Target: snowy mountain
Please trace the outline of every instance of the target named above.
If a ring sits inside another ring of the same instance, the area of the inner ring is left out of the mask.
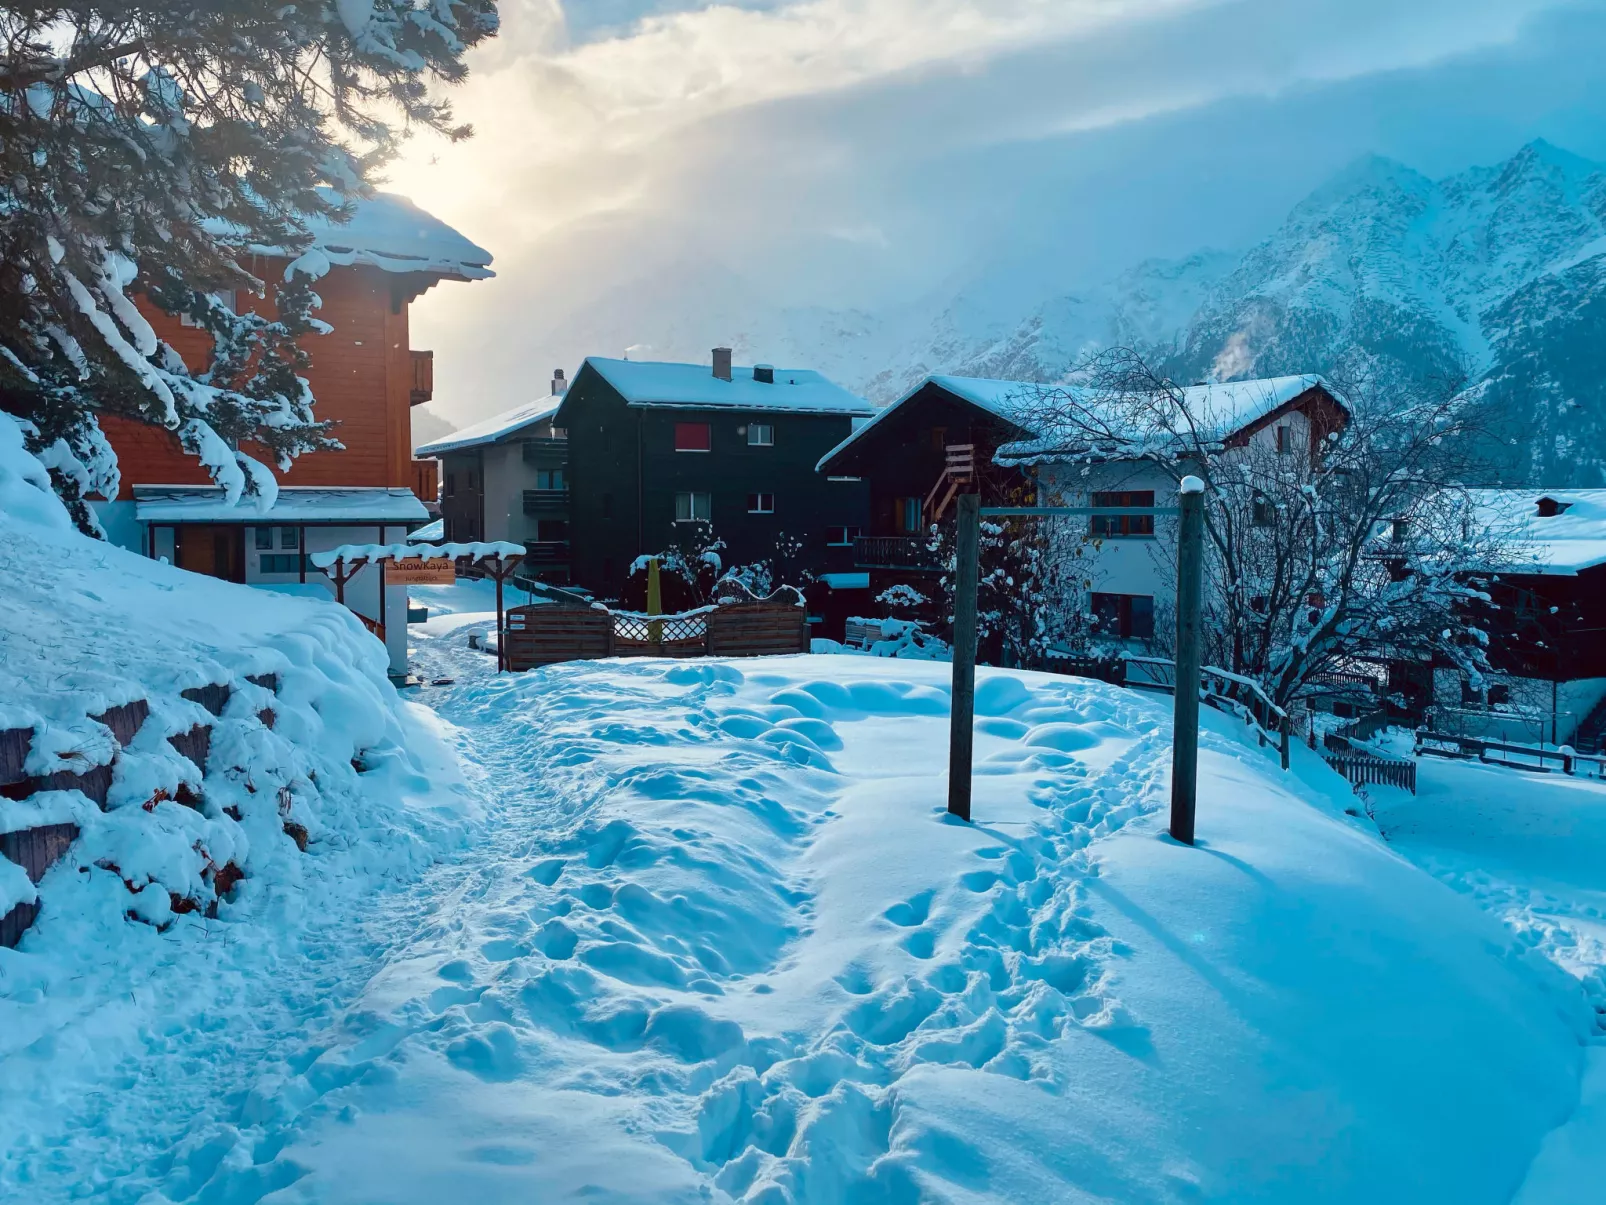
[[[859,382],[872,397],[885,398],[928,370],[1052,380],[1090,351],[1116,344],[1137,345],[1180,379],[1230,379],[1313,371],[1342,374],[1364,370],[1381,382],[1467,382],[1496,404],[1511,452],[1505,471],[1512,480],[1581,485],[1605,481],[1606,350],[1606,169],[1539,140],[1494,167],[1478,167],[1436,182],[1395,161],[1371,156],[1351,166],[1306,197],[1275,233],[1239,258],[1205,252],[1181,261],[1145,263],[1101,287],[1042,303],[1002,339],[984,331],[962,336],[945,314],[934,322],[922,346],[890,372]]]

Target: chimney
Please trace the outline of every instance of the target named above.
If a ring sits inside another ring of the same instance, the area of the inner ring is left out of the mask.
[[[551,396],[563,396],[566,392],[568,382],[567,382],[563,368],[555,368],[553,374],[551,385]]]
[[[727,381],[732,380],[732,350],[727,347],[715,347],[712,352],[712,368],[713,376],[719,379]]]
[[[1537,500],[1537,510],[1539,517],[1554,517],[1568,510],[1573,503],[1544,495]]]
[[[753,370],[753,374],[755,382],[774,384],[774,369],[772,365],[764,364],[756,364]]]

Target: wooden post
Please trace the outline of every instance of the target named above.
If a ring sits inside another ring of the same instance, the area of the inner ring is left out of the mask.
[[[948,812],[968,822],[971,818],[975,667],[977,644],[977,597],[979,577],[979,497],[975,492],[958,495],[955,523],[957,571],[953,597],[954,602],[949,784]]]
[[[497,557],[497,569],[493,571],[495,582],[497,621],[498,649],[497,656],[499,673],[506,669],[507,661],[505,647],[505,633],[504,610],[502,559]]]
[[[648,558],[647,569],[646,600],[646,610],[649,615],[662,615],[660,564],[657,557]],[[650,644],[659,645],[662,640],[662,622],[649,622],[647,628],[647,637]]]
[[[1174,702],[1174,723],[1170,834],[1177,842],[1194,844],[1197,783],[1197,758],[1199,711],[1204,482],[1191,474],[1182,479],[1179,492],[1180,511],[1177,584],[1176,683]]]
[[[1285,772],[1290,768],[1291,752],[1291,741],[1292,717],[1286,713],[1282,718],[1280,730],[1280,755],[1281,767]]]
[[[344,589],[346,578],[345,570],[346,563],[342,557],[334,564],[334,579],[337,590],[337,601],[340,605],[344,606]]]
[[[381,629],[385,629],[386,623],[386,573],[385,568],[386,558],[382,556],[377,562],[379,580],[378,585],[379,591],[378,622]]]

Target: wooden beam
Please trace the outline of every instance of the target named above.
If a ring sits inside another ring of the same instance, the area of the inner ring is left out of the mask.
[[[1177,584],[1176,675],[1170,822],[1169,832],[1175,840],[1192,846],[1195,838],[1201,649],[1201,593],[1203,560],[1204,484],[1198,477],[1183,477],[1179,492],[1180,513]]]
[[[977,596],[979,581],[979,496],[973,493],[960,494],[956,514],[956,552],[957,566],[954,601],[948,812],[967,822],[971,821],[975,665],[977,645]]]

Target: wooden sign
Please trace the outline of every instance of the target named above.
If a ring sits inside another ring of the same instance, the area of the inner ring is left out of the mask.
[[[455,562],[448,558],[439,558],[427,561],[421,558],[407,558],[386,562],[385,569],[387,583],[407,585],[441,585],[452,584],[456,581]]]

